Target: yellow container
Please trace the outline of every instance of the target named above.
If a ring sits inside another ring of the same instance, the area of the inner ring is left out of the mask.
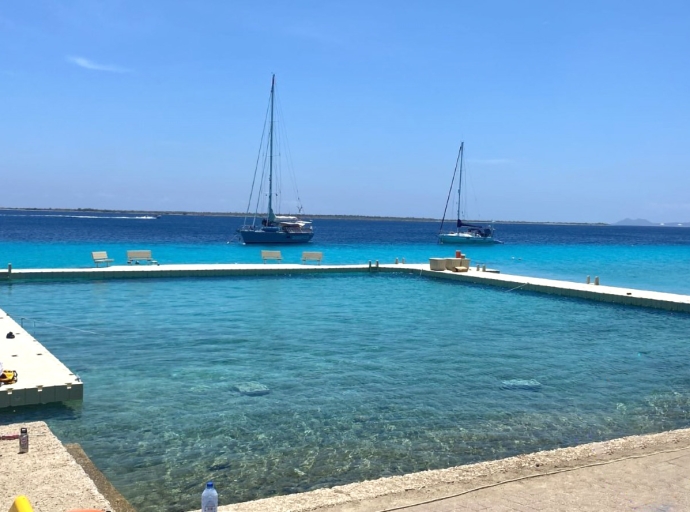
[[[22,495],[16,498],[12,506],[9,510],[9,512],[33,512],[33,509],[27,497]]]

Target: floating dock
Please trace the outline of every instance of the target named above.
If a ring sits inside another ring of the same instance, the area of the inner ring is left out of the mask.
[[[83,384],[80,379],[16,322],[0,309],[0,360],[5,370],[15,370],[18,374],[17,383],[0,385],[0,408],[79,400],[83,399]],[[15,338],[6,338],[10,332]]]
[[[542,293],[595,301],[650,308],[690,313],[690,296],[685,295],[608,286],[549,279],[495,273],[495,271],[484,271],[471,268],[466,272],[438,271],[429,270],[429,265],[424,269],[420,270],[420,274],[429,277],[453,280],[460,282],[495,286],[514,291],[522,291]]]
[[[293,264],[186,264],[117,266],[94,268],[28,269],[0,271],[0,283],[15,283],[31,281],[49,281],[96,280],[189,277],[226,277],[381,272],[409,273],[431,278],[454,280],[459,282],[495,286],[514,290],[540,293],[634,306],[690,313],[690,296],[685,295],[549,279],[503,274],[491,269],[483,270],[470,267],[464,272],[456,272],[449,270],[431,270],[431,264],[381,264],[376,262],[363,265],[315,265]],[[459,261],[451,258],[452,263]]]

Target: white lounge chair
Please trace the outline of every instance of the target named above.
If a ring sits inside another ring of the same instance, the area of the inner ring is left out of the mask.
[[[282,260],[282,256],[280,251],[274,251],[262,250],[261,252],[261,256],[264,263],[268,260],[274,260],[281,264]]]
[[[107,266],[114,261],[112,258],[108,258],[106,251],[92,251],[92,258],[97,268],[102,262]]]
[[[319,266],[323,258],[323,253],[321,252],[303,252],[302,255],[302,263],[305,264],[310,261],[316,261]]]
[[[127,264],[140,264],[141,262],[158,265],[160,264],[157,261],[152,259],[151,250],[128,250],[127,253]]]

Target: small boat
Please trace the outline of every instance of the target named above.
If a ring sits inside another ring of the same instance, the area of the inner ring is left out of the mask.
[[[313,229],[310,221],[302,220],[292,215],[278,215],[273,211],[274,191],[274,131],[275,75],[272,75],[269,110],[270,119],[268,137],[268,146],[265,150],[264,161],[268,160],[268,201],[266,215],[259,221],[260,215],[258,214],[259,200],[256,201],[256,209],[251,224],[247,222],[252,202],[253,188],[250,197],[244,224],[238,231],[242,241],[246,244],[291,244],[306,243],[310,241],[314,235]],[[260,198],[263,185],[260,181],[258,194]],[[258,170],[258,164],[254,176],[255,183]],[[262,150],[264,139],[262,136]]]
[[[461,220],[461,207],[463,168],[464,146],[464,142],[462,142],[459,151],[444,212],[438,237],[439,243],[444,244],[500,244],[502,242],[494,238],[494,229],[491,225],[475,224],[466,223]],[[442,233],[446,214],[456,176],[458,174],[458,194],[457,221],[455,230],[447,233]]]

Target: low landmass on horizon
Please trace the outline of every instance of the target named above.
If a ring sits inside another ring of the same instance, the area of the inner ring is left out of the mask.
[[[666,227],[690,227],[690,222],[672,222],[656,223],[649,221],[645,219],[635,219],[627,218],[615,223],[615,225],[622,226],[633,226]]]
[[[51,208],[29,207],[0,207],[0,211],[30,211],[110,213],[150,215],[185,215],[239,217],[247,217],[246,213],[232,212],[214,212],[180,211],[140,210],[121,210],[86,208]],[[441,222],[441,218],[411,217],[381,216],[334,214],[300,214],[303,218],[316,219],[366,220],[389,221],[432,222]],[[485,220],[473,219],[466,222],[505,224],[568,225],[593,225],[606,226],[611,224],[603,222],[594,223],[580,222],[548,221],[493,220]],[[447,222],[453,223],[454,219]]]

